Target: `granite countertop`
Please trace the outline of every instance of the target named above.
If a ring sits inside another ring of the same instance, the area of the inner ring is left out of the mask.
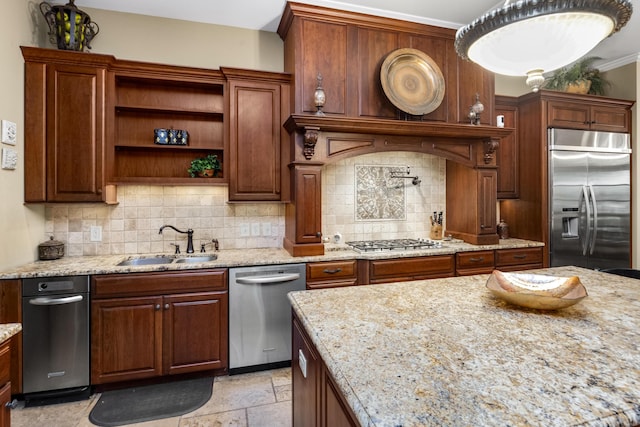
[[[559,267],[528,271],[557,276],[579,276],[590,295],[579,303],[563,310],[545,312],[511,306],[495,298],[485,287],[486,275],[296,292],[289,294],[293,307],[350,406],[363,426],[481,425],[486,426],[627,426],[640,424],[640,286],[637,280],[575,267]]]
[[[539,242],[517,239],[505,239],[494,245],[472,245],[461,241],[443,242],[445,246],[437,249],[359,253],[352,250],[346,244],[325,244],[325,256],[292,257],[286,250],[274,248],[260,249],[233,249],[214,252],[219,257],[214,261],[200,263],[168,264],[137,266],[116,266],[123,260],[137,257],[174,256],[170,254],[139,254],[67,257],[50,261],[37,261],[0,272],[0,279],[10,279],[36,277],[51,277],[55,276],[108,274],[117,273],[166,271],[263,265],[299,263],[353,259],[381,259],[450,254],[461,252],[497,249],[505,249],[544,246]],[[195,253],[191,256],[198,256],[203,254]],[[190,256],[183,254],[177,256]]]
[[[0,324],[0,344],[4,343],[5,341],[9,339],[14,335],[21,331],[22,327],[21,323],[7,323],[3,324]]]

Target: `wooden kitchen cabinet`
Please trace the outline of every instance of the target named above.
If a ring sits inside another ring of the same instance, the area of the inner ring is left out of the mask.
[[[304,330],[294,312],[292,316],[293,346],[292,359],[293,427],[354,427],[359,425],[353,412],[348,406],[326,366],[318,354],[316,349]]]
[[[92,385],[200,371],[225,371],[228,365],[227,320],[228,312],[227,271],[223,269],[183,272],[92,276],[92,318],[91,371]]]
[[[497,244],[499,239],[496,230],[496,216],[497,172],[495,168],[479,169],[470,168],[458,163],[447,161],[446,177],[447,181],[447,191],[446,198],[448,208],[446,214],[446,233],[473,244]],[[465,206],[465,209],[457,209],[458,206]]]
[[[289,139],[283,124],[289,115],[289,89],[290,75],[286,74],[261,72],[223,68],[222,71],[227,79],[229,90],[229,117],[227,121],[229,129],[229,201],[280,201],[282,176],[281,165],[281,141]]]
[[[537,93],[529,93],[518,98],[518,167],[519,193],[517,199],[503,200],[500,205],[501,218],[508,223],[511,237],[544,242],[542,261],[544,267],[549,266],[549,247],[548,164],[548,128],[557,127],[564,128],[602,130],[618,132],[627,132],[630,128],[631,108],[635,102],[599,96],[570,94],[556,91],[541,90]],[[593,120],[597,123],[587,125],[582,122]]]
[[[456,275],[460,276],[491,273],[494,268],[494,250],[489,250],[487,251],[462,252],[456,253]]]
[[[543,247],[536,247],[534,248],[525,248],[507,249],[495,250],[495,268],[501,271],[510,271],[543,268]]]
[[[300,165],[295,164],[292,171],[292,182],[295,205],[290,203],[285,207],[286,224],[284,246],[293,256],[300,256],[324,254],[324,247],[321,241],[322,236],[321,227],[321,165],[314,164]]]
[[[363,273],[359,276],[359,283],[364,284],[374,284],[425,279],[448,277],[454,276],[454,268],[455,264],[453,255],[434,255],[436,256],[401,258],[378,260],[360,260],[359,272]]]
[[[105,123],[105,108],[107,89],[107,67],[112,57],[66,51],[21,47],[25,63],[25,202],[100,202],[106,200],[105,159],[106,128]]]
[[[499,147],[496,151],[497,181],[497,199],[511,199],[518,198],[519,185],[518,174],[518,138],[517,129],[510,135],[501,139]],[[496,105],[495,114],[504,116],[504,122],[505,128],[518,129],[518,113],[517,98],[504,96],[496,96],[495,101]]]
[[[316,426],[320,425],[320,388],[321,384],[320,371],[320,361],[315,348],[303,329],[294,313],[292,313],[292,362],[291,366],[293,403],[293,427],[299,427]]]
[[[591,100],[591,102],[579,99],[569,99],[565,101],[548,101],[548,127],[578,129],[600,131],[628,133],[630,129],[630,114],[629,109],[625,106],[621,106],[603,105],[597,104],[597,100]]]
[[[0,427],[10,427],[11,423],[11,394],[12,394],[10,378],[11,378],[11,340],[7,340],[0,345]]]
[[[5,280],[0,280],[0,323],[22,323],[22,281],[19,279],[9,279]],[[22,330],[8,339],[8,344],[10,348],[10,372],[11,394],[16,395],[22,393]]]
[[[110,172],[109,178],[112,183],[134,183],[196,185],[226,183],[228,179],[225,165],[227,152],[224,127],[225,109],[225,80],[220,71],[126,61],[118,61],[111,66],[111,76],[113,83],[113,92],[107,112],[109,135],[107,158]],[[187,171],[192,160],[210,154],[215,154],[220,162],[222,169],[215,178],[191,178]],[[187,145],[158,144],[154,142],[154,129],[179,129],[188,131]]]
[[[358,272],[356,260],[348,260],[344,261],[335,261],[306,263],[306,273],[307,289],[315,289],[356,285],[358,280],[357,276]]]

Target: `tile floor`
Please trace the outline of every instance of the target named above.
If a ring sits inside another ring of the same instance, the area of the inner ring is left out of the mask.
[[[232,376],[216,377],[213,386],[212,398],[200,408],[182,416],[128,425],[136,427],[222,427],[230,426],[237,427],[287,427],[292,425],[292,407],[291,368],[273,370]],[[88,419],[89,414],[100,394],[95,394],[89,399],[84,401],[37,407],[25,408],[21,405],[11,411],[11,427],[89,427],[94,425]]]

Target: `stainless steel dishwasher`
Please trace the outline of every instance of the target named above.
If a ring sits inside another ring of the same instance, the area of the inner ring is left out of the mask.
[[[23,391],[27,405],[32,404],[52,403],[56,401],[72,400],[89,396],[90,390],[89,345],[89,276],[70,276],[68,277],[40,278],[24,279],[22,288],[23,330]]]
[[[287,264],[253,267],[229,268],[229,373],[233,374],[289,366],[291,361],[291,307],[287,297],[287,292],[306,289],[306,264]]]

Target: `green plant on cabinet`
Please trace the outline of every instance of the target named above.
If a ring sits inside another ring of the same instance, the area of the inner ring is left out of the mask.
[[[187,170],[191,177],[216,177],[218,173],[221,169],[219,161],[217,155],[213,154],[209,154],[204,157],[197,158],[191,161],[191,165]]]
[[[545,81],[544,88],[552,90],[563,91],[574,93],[585,93],[596,95],[604,95],[606,89],[610,84],[601,74],[597,68],[593,67],[593,63],[601,58],[593,56],[585,57],[568,67],[564,67],[555,72],[552,77]]]

